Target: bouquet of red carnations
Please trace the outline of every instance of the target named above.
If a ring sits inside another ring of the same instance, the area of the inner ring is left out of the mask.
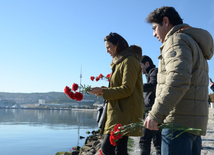
[[[123,126],[120,124],[115,125],[114,129],[115,130],[111,131],[109,140],[112,145],[115,146],[116,146],[116,142],[126,134],[140,128],[145,128],[143,119],[142,122],[132,123],[131,123],[127,125]],[[159,125],[158,126],[159,129],[164,129],[164,128],[168,129],[172,129],[176,131],[178,130],[182,131],[182,132],[174,137],[175,138],[179,136],[185,132],[189,132],[197,134],[201,135],[200,134],[202,133],[202,129],[191,128],[182,126],[181,125],[171,124],[167,124],[163,123]]]
[[[99,80],[104,78],[103,74],[98,75],[100,76],[94,77],[96,76],[91,76],[90,78],[93,82],[95,78],[96,81],[100,81]],[[105,76],[105,80],[106,79],[109,81],[111,74],[112,73],[108,74]]]
[[[74,83],[73,82],[72,89],[67,86],[64,89],[65,94],[69,96],[69,98],[71,98],[73,100],[81,101],[83,98],[83,93],[88,93],[89,90],[91,90],[91,86],[82,85],[78,86],[78,84]],[[104,78],[104,77],[101,73],[98,77],[91,76],[90,78],[93,82],[95,78],[96,81],[100,81],[99,80]],[[106,78],[109,82],[109,79],[111,75],[111,72],[109,75],[108,73],[105,77],[105,80]],[[79,87],[79,92],[77,92],[77,91]]]
[[[79,88],[78,84],[74,83],[73,82],[72,89],[71,91],[71,87],[70,89],[67,85],[64,89],[65,94],[69,96],[69,98],[71,98],[73,100],[81,101],[83,98],[83,94],[79,92],[77,92],[78,86]]]

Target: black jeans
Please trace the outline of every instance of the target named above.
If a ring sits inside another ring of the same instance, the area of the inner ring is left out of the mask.
[[[106,134],[104,137],[101,148],[102,152],[103,155],[128,155],[127,149],[128,137],[129,136],[124,136],[116,142],[116,146],[111,145],[111,144],[109,140],[110,134]]]
[[[161,132],[160,130],[156,131],[157,130],[151,130],[144,128],[143,131],[143,135],[144,136],[140,137],[139,145],[140,147],[140,151],[141,155],[150,155],[151,147],[151,142],[153,139],[153,143],[156,150],[156,154],[159,155],[161,155]]]

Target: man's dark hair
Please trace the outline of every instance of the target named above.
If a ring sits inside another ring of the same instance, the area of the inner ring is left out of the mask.
[[[149,56],[143,55],[141,61],[141,63],[146,64],[144,63],[149,62],[150,66],[153,66],[154,65],[152,60]]]
[[[113,45],[117,46],[117,47],[116,51],[119,52],[123,50],[129,46],[127,42],[123,37],[116,33],[112,33],[112,31],[109,35],[104,38],[104,41],[108,41],[112,43]]]
[[[183,24],[183,21],[178,13],[173,7],[164,6],[159,8],[158,8],[154,10],[154,11],[150,13],[146,19],[148,23],[157,23],[161,25],[162,25],[163,19],[165,16],[168,17],[170,23],[174,26],[174,25]]]

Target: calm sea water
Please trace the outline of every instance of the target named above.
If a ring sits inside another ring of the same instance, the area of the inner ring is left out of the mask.
[[[0,155],[15,155],[13,154],[21,155],[54,155],[58,152],[63,151],[68,151],[72,150],[72,147],[78,146],[82,147],[86,139],[79,139],[79,136],[87,137],[86,131],[97,130],[96,115],[96,111],[81,111],[53,110],[34,110],[12,109],[0,109]]]

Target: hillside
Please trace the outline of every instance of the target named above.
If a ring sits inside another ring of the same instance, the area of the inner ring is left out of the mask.
[[[63,93],[65,92],[57,92],[39,93],[14,93],[0,92],[0,100],[6,100],[14,103],[25,104],[34,103],[38,103],[38,100],[41,99],[45,100],[46,103],[56,103],[60,104],[65,103],[74,103],[78,102],[75,100],[71,100],[68,96]],[[84,94],[84,96],[83,100],[91,100],[94,104],[94,102],[98,101],[101,103],[103,102],[103,98],[101,97],[98,98],[94,95]]]

